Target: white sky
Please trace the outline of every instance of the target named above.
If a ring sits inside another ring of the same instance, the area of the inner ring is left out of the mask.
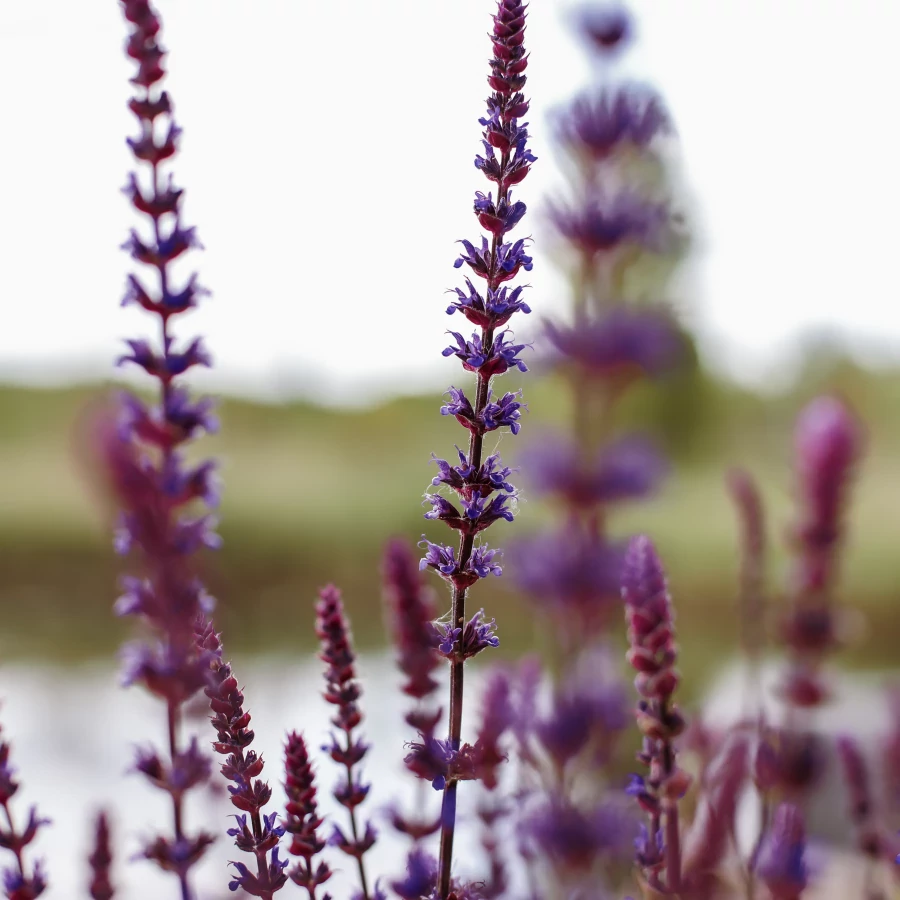
[[[171,57],[168,85],[185,135],[175,177],[187,189],[186,224],[196,224],[207,250],[193,259],[214,295],[181,329],[206,333],[216,360],[215,387],[256,395],[310,394],[353,402],[375,391],[449,384],[459,366],[440,357],[448,325],[445,290],[461,282],[453,266],[456,238],[478,235],[470,199],[483,180],[471,163],[479,143],[489,44],[486,36],[491,0],[158,0]],[[770,380],[783,371],[793,338],[812,328],[831,327],[892,357],[900,342],[894,265],[900,204],[900,132],[896,123],[900,3],[882,0],[644,0],[636,3],[641,37],[628,68],[658,85],[669,102],[682,139],[685,180],[695,203],[702,248],[694,267],[688,308],[707,358],[742,378]],[[46,383],[107,374],[121,337],[148,332],[149,317],[117,306],[130,260],[118,249],[134,219],[119,190],[131,165],[123,137],[134,130],[126,105],[130,68],[120,52],[125,32],[116,0],[0,2],[0,107],[6,129],[0,149],[4,188],[0,232],[0,377]],[[546,112],[587,80],[588,64],[562,22],[563,2],[533,0],[527,37],[534,151],[541,159],[518,193],[535,212],[557,178],[547,140]],[[529,300],[538,314],[560,307],[558,278],[538,247]],[[541,234],[536,214],[522,230]]]

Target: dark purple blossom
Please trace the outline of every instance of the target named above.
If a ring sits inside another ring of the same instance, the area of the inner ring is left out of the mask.
[[[480,224],[488,231],[494,234],[501,234],[511,231],[524,216],[527,210],[526,206],[522,201],[513,202],[511,192],[506,197],[502,197],[496,205],[490,192],[486,195],[482,191],[477,191],[474,203],[474,209]]]
[[[476,290],[471,281],[467,278],[467,293],[460,288],[454,288],[458,298],[447,309],[447,315],[459,311],[476,326],[497,328],[505,324],[515,312],[522,311],[525,315],[531,312],[530,307],[520,299],[524,286],[510,287],[505,285],[493,290],[487,290],[487,300]]]
[[[425,514],[425,518],[443,521],[451,527],[467,534],[477,534],[501,518],[507,521],[513,521],[514,513],[510,506],[514,501],[515,495],[499,494],[489,500],[477,493],[470,499],[461,499],[462,511],[444,497],[436,494],[426,494],[426,500],[432,504],[433,509]]]
[[[451,386],[448,390],[450,401],[442,406],[440,410],[442,415],[454,415],[461,424],[473,433],[481,434],[508,426],[513,434],[517,434],[521,427],[519,420],[521,416],[521,409],[527,407],[520,401],[521,391],[507,392],[497,401],[491,401],[492,391],[489,389],[486,395],[486,402],[480,414],[475,412],[470,401],[460,389]]]
[[[774,900],[799,900],[808,883],[808,870],[805,860],[805,828],[802,813],[794,804],[781,803],[775,811],[773,821],[759,854],[756,865],[756,874],[769,890]]]
[[[421,898],[432,896],[435,889],[437,878],[437,861],[417,846],[410,853],[407,860],[407,869],[405,878],[391,882],[391,887],[396,894],[404,900],[421,900]]]
[[[620,51],[632,40],[634,29],[634,22],[627,8],[618,3],[606,3],[601,5],[586,5],[578,11],[575,25],[594,51],[602,55],[609,55]]]
[[[438,465],[439,473],[432,481],[432,486],[446,485],[466,497],[478,496],[487,497],[494,491],[502,490],[512,494],[515,490],[514,486],[507,480],[514,470],[502,465],[499,454],[493,454],[487,457],[477,471],[469,462],[466,454],[457,447],[460,464],[453,466],[447,460],[439,459],[432,454],[433,461]]]
[[[91,871],[89,890],[92,900],[112,900],[114,892],[110,878],[110,872],[112,860],[109,825],[107,815],[102,812],[97,815],[95,823],[94,842],[92,851],[88,859]]]
[[[454,627],[448,624],[438,622],[433,626],[438,652],[450,661],[462,661],[476,655],[486,648],[499,646],[499,639],[495,633],[496,627],[496,619],[486,620],[483,609],[479,610],[463,627]]]
[[[521,269],[532,271],[532,258],[525,253],[526,239],[521,239],[513,243],[502,243],[497,246],[495,254],[492,254],[487,238],[483,236],[481,248],[477,248],[468,240],[460,240],[465,250],[454,263],[454,267],[459,268],[465,263],[480,277],[495,283],[487,290],[497,290],[502,283],[515,277]]]
[[[463,367],[469,371],[477,371],[487,378],[503,374],[510,368],[516,367],[523,372],[527,371],[527,365],[516,355],[528,345],[511,343],[511,332],[506,331],[496,334],[490,347],[485,349],[481,336],[475,332],[471,341],[466,341],[459,332],[448,332],[455,338],[456,346],[448,346],[443,352],[444,357],[454,355],[463,362]]]
[[[561,112],[557,120],[557,135],[560,141],[574,150],[588,155],[598,161],[605,160],[617,151],[628,148],[645,149],[659,135],[667,133],[671,128],[669,116],[661,99],[656,92],[636,83],[606,88],[594,95],[586,94],[578,97],[569,108]]]
[[[651,201],[631,191],[623,191],[610,196],[594,191],[572,205],[552,204],[549,209],[550,219],[562,236],[589,257],[613,251],[625,246],[636,246],[652,249],[658,248],[664,233],[668,212],[665,206]]]

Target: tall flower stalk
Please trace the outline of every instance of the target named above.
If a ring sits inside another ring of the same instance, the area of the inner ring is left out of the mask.
[[[199,338],[178,345],[172,330],[173,319],[194,307],[203,293],[194,276],[177,284],[172,267],[197,241],[194,229],[183,225],[180,210],[182,190],[162,174],[162,165],[176,153],[180,130],[174,122],[170,97],[162,88],[165,52],[159,41],[161,22],[149,0],[121,0],[122,11],[130,30],[125,52],[137,65],[129,107],[139,123],[138,135],[127,140],[141,171],[131,174],[125,192],[145,223],[143,234],[133,229],[124,247],[151,278],[130,274],[123,303],[139,305],[154,317],[159,330],[159,340],[131,339],[120,363],[140,366],[158,387],[157,401],[149,404],[131,394],[124,395],[118,427],[104,429],[100,439],[113,492],[123,514],[115,546],[122,554],[137,551],[141,576],[124,579],[125,590],[116,607],[118,614],[134,616],[147,626],[147,638],[125,648],[125,683],[140,684],[164,702],[167,731],[166,751],[140,750],[136,768],[171,798],[172,829],[145,844],[142,855],[178,877],[182,900],[194,898],[188,874],[213,839],[207,832],[190,830],[184,805],[188,792],[208,779],[212,762],[195,741],[185,744],[182,735],[184,705],[210,682],[210,655],[193,642],[194,621],[213,605],[196,574],[195,556],[201,548],[218,546],[212,517],[197,506],[214,506],[217,500],[212,461],[188,466],[183,457],[184,446],[197,434],[214,429],[209,400],[194,401],[177,379],[190,368],[211,363]]]
[[[459,532],[458,548],[424,541],[427,553],[421,564],[435,569],[451,586],[450,624],[442,648],[450,663],[449,751],[459,751],[462,732],[465,660],[482,648],[485,630],[474,623],[475,643],[465,648],[467,593],[474,583],[490,574],[499,575],[498,551],[481,542],[480,533],[500,518],[512,521],[516,493],[497,454],[484,456],[485,435],[503,427],[518,434],[522,404],[519,391],[494,395],[492,381],[512,367],[527,369],[519,356],[525,345],[516,343],[510,329],[501,330],[516,312],[530,310],[521,298],[523,288],[508,285],[522,268],[529,272],[533,263],[525,251],[526,239],[506,240],[527,211],[524,203],[513,200],[512,188],[524,180],[535,158],[527,146],[527,123],[521,121],[530,106],[523,93],[528,56],[524,48],[526,9],[523,0],[498,0],[491,37],[493,50],[488,81],[491,90],[482,124],[484,155],[476,156],[475,165],[495,188],[475,194],[474,213],[487,234],[478,242],[460,241],[464,249],[454,266],[468,268],[472,276],[485,282],[480,290],[466,277],[466,289],[456,288],[457,299],[448,308],[449,315],[458,312],[477,328],[470,339],[452,331],[453,342],[443,354],[459,358],[465,370],[476,375],[474,400],[461,389],[452,386],[441,414],[454,416],[469,433],[468,452],[459,451],[459,466],[438,459],[439,475],[434,481],[457,495],[459,507],[438,493],[426,495],[434,507],[425,517],[442,520]],[[450,890],[457,797],[457,779],[451,776],[444,785],[439,871],[439,894],[445,899]]]

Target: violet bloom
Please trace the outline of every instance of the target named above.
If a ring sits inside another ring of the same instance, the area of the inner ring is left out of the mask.
[[[626,436],[609,443],[594,454],[593,458],[584,459],[582,447],[566,437],[549,435],[526,452],[525,463],[529,471],[533,472],[534,488],[541,493],[558,495],[573,509],[587,508],[646,497],[656,490],[668,468],[667,463],[655,446],[647,439],[637,435]]]
[[[781,803],[775,811],[772,824],[761,849],[756,866],[756,874],[769,890],[773,900],[799,900],[808,883],[808,870],[805,860],[805,850],[806,842],[803,815],[797,807],[788,803]]]
[[[602,89],[597,93],[580,95],[558,118],[557,137],[566,146],[578,152],[587,154],[593,161],[604,161],[617,152],[629,149],[645,150],[659,136],[671,131],[671,121],[662,100],[655,91],[638,84],[626,84]]]
[[[11,900],[33,900],[43,893],[47,885],[42,862],[38,861],[29,866],[26,861],[24,851],[35,839],[39,830],[51,820],[39,817],[36,807],[30,807],[25,824],[16,825],[16,818],[11,807],[11,801],[20,786],[10,761],[10,744],[4,740],[0,728],[0,806],[4,811],[5,827],[0,824],[0,847],[10,851],[14,858],[14,865],[3,869],[2,876],[7,898]]]
[[[340,593],[332,584],[321,590],[316,607],[316,631],[321,647],[320,657],[326,665],[324,698],[337,708],[332,723],[339,732],[331,735],[331,745],[326,748],[334,761],[345,768],[345,779],[336,786],[333,792],[335,799],[348,810],[350,835],[336,825],[330,842],[357,861],[362,897],[369,900],[369,889],[363,856],[375,844],[376,832],[370,822],[363,828],[356,811],[367,795],[371,786],[361,780],[359,766],[368,751],[368,745],[361,739],[356,731],[364,717],[358,703],[362,690],[356,675],[356,660],[349,624],[346,618]]]
[[[212,602],[198,579],[193,555],[202,548],[218,546],[214,519],[201,508],[217,501],[212,462],[188,465],[183,451],[190,438],[215,426],[206,401],[193,402],[176,378],[193,366],[210,364],[200,338],[178,345],[171,329],[174,318],[191,309],[205,292],[192,276],[182,286],[176,283],[172,264],[198,243],[194,229],[183,224],[181,216],[182,190],[161,174],[161,165],[176,153],[180,129],[174,124],[170,96],[160,88],[165,54],[159,43],[160,20],[149,0],[122,0],[123,15],[132,28],[125,53],[138,64],[133,83],[138,91],[128,105],[139,123],[139,134],[127,142],[144,173],[132,175],[125,190],[135,210],[145,218],[149,238],[133,231],[124,246],[136,262],[150,270],[153,286],[136,275],[129,276],[124,302],[136,303],[155,317],[161,334],[158,346],[144,340],[131,340],[121,362],[139,366],[155,381],[159,391],[157,404],[148,404],[134,396],[125,397],[118,430],[106,425],[99,436],[109,480],[123,515],[115,543],[119,552],[139,551],[144,577],[125,579],[125,590],[116,607],[119,614],[135,616],[147,626],[152,638],[125,649],[125,682],[140,683],[166,703],[169,755],[142,752],[138,767],[155,786],[171,796],[174,833],[150,840],[142,854],[179,878],[183,900],[193,897],[187,874],[212,839],[205,833],[188,834],[184,828],[185,777],[193,788],[207,776],[194,746],[184,748],[178,738],[183,705],[210,682],[210,657],[194,645],[193,622],[211,609]]]
[[[255,733],[249,728],[251,717],[244,707],[244,696],[229,664],[223,660],[221,639],[210,622],[197,622],[197,646],[210,657],[213,676],[211,685],[205,689],[212,713],[211,722],[216,734],[215,751],[227,757],[221,768],[223,776],[234,784],[228,788],[232,804],[242,813],[235,816],[235,826],[227,831],[238,849],[254,856],[254,872],[241,862],[231,862],[237,871],[229,884],[232,891],[240,887],[248,894],[268,900],[286,884],[287,877],[283,870],[289,862],[279,859],[279,843],[285,829],[275,824],[276,813],[264,814],[263,808],[271,798],[271,787],[259,778],[264,766],[263,759],[250,747]],[[203,760],[184,761],[185,779],[192,770],[198,779]]]
[[[624,247],[635,246],[651,249],[661,249],[669,212],[664,205],[650,201],[636,193],[625,191],[609,196],[596,191],[567,206],[556,202],[549,207],[550,218],[560,235],[576,247],[587,257],[611,253]]]
[[[553,368],[576,367],[580,377],[605,381],[616,387],[621,387],[641,376],[656,378],[671,372],[682,359],[683,342],[671,318],[658,310],[645,310],[616,307],[600,318],[566,326],[545,322],[545,333],[550,349],[549,363]]]

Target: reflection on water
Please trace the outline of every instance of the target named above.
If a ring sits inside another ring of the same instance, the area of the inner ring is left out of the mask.
[[[115,879],[123,897],[136,900],[176,897],[174,880],[145,861],[127,862],[138,849],[140,838],[171,822],[167,797],[128,770],[135,745],[152,741],[162,745],[166,724],[162,705],[138,689],[120,689],[115,671],[109,666],[66,667],[8,665],[0,669],[1,719],[12,748],[13,761],[23,784],[14,802],[21,818],[32,802],[53,821],[32,847],[47,861],[51,882],[47,899],[87,896],[87,858],[94,812],[103,805],[114,809]],[[384,808],[397,801],[421,803],[420,785],[402,771],[403,742],[412,736],[402,720],[405,702],[398,691],[396,670],[387,655],[366,656],[359,662],[364,685],[365,735],[371,746],[365,773],[373,787],[365,806],[380,827],[379,842],[367,858],[376,874],[394,877],[402,871],[406,841],[395,836],[384,819]],[[302,730],[312,749],[325,742],[329,727],[329,709],[320,696],[322,664],[311,655],[300,661],[236,660],[236,673],[243,687],[256,734],[254,747],[265,754],[265,775],[276,792],[270,810],[283,806],[281,746],[286,729]],[[224,833],[235,810],[226,800],[222,777],[215,773],[215,788],[189,806],[188,828],[201,824],[220,837],[197,872],[198,895],[205,900],[229,897],[227,860],[243,857]],[[338,777],[337,767],[322,753],[317,768],[322,812],[334,813],[342,824],[344,811],[332,800],[329,790]],[[349,859],[329,850],[332,863],[342,871],[328,884],[334,897],[348,896],[352,888]],[[461,871],[478,871],[481,860],[476,841],[462,834],[458,846]],[[203,741],[212,741],[212,730],[200,712],[187,733],[196,732]],[[426,800],[437,812],[440,795],[426,786]],[[466,798],[474,800],[475,789],[461,792],[461,815],[467,815]]]

